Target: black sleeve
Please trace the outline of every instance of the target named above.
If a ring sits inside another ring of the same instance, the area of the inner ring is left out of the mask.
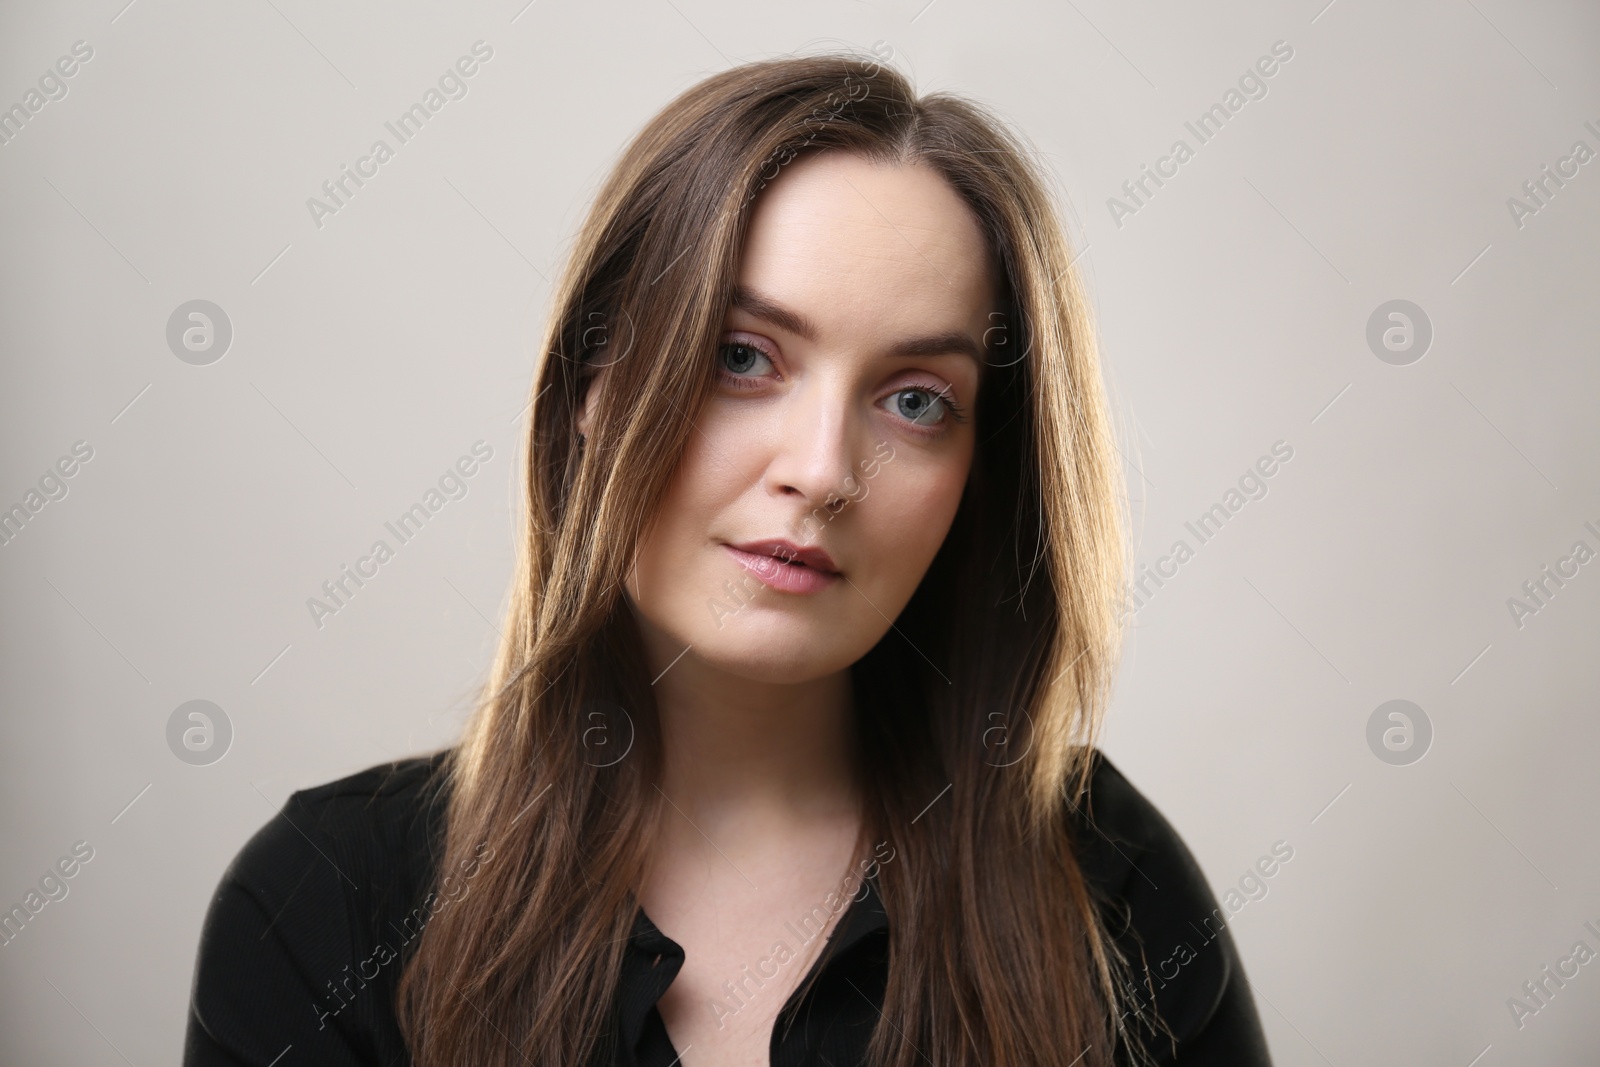
[[[360,875],[336,868],[331,847],[303,793],[298,793],[246,843],[223,875],[206,913],[196,961],[182,1064],[186,1067],[350,1067],[375,1062],[349,1024],[355,1013],[342,1012],[341,984],[353,959],[347,879]]]
[[[1128,961],[1135,987],[1125,1008],[1161,1020],[1153,1030],[1139,1024],[1135,1014],[1124,1015],[1124,1022],[1139,1033],[1147,1051],[1161,1067],[1270,1067],[1271,1062],[1245,970],[1227,925],[1229,913],[1220,907],[1193,855],[1165,817],[1098,750],[1089,806],[1076,812],[1080,857],[1087,879],[1100,895],[1109,928]]]

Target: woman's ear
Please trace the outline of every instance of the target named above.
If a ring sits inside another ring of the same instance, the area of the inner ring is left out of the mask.
[[[577,430],[580,437],[587,437],[592,419],[592,410],[597,402],[599,390],[609,368],[608,364],[601,367],[591,378],[585,390],[584,399],[576,420]]]

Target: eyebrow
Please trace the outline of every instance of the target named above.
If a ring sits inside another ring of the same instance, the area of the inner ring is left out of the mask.
[[[746,286],[735,285],[732,296],[732,304],[752,315],[810,341],[816,341],[818,333],[816,327],[801,314]],[[889,346],[887,355],[912,357],[957,354],[967,355],[982,371],[985,361],[983,349],[964,331],[951,330],[926,336],[902,339]]]

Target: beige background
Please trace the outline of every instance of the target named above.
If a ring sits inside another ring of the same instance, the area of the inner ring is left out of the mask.
[[[15,505],[78,440],[94,454],[0,555],[4,632],[0,903],[9,906],[80,839],[95,855],[0,956],[0,1061],[44,1065],[176,1063],[201,915],[224,864],[291,791],[451,739],[490,656],[509,571],[516,439],[550,280],[582,209],[623,141],[676,91],[731,63],[798,50],[884,41],[922,89],[953,88],[998,106],[1040,147],[1070,213],[1098,313],[1139,519],[1138,560],[1151,565],[1278,440],[1294,455],[1136,614],[1106,748],[1183,833],[1220,895],[1281,839],[1295,854],[1232,921],[1279,1065],[1590,1063],[1600,1042],[1600,964],[1589,965],[1519,1030],[1505,1002],[1600,922],[1595,828],[1600,563],[1589,563],[1519,628],[1506,601],[1581,540],[1600,550],[1595,345],[1600,162],[1588,163],[1519,227],[1506,201],[1581,140],[1600,151],[1600,11],[1585,3],[1417,2],[976,4],[970,0],[753,6],[723,2],[386,4],[98,2],[7,7],[0,23],[0,107],[16,103],[80,39],[94,54],[0,152],[1,508]],[[494,451],[467,487],[319,630],[304,604],[480,440]],[[494,56],[320,229],[304,204],[479,39]],[[191,767],[168,751],[167,719],[194,698],[223,707],[235,734],[223,760]],[[1367,747],[1367,718],[1392,698],[1424,708],[1435,735],[1422,761],[1393,767]],[[223,307],[234,337],[220,362],[192,367],[167,349],[167,318],[193,298]],[[1435,334],[1421,361],[1391,366],[1368,349],[1367,318],[1395,298],[1421,306]],[[1208,144],[1185,129],[1279,40],[1294,53]],[[1120,226],[1106,202],[1182,137],[1196,153]]]

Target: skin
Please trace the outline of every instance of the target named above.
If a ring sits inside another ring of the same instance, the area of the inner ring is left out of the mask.
[[[914,593],[950,529],[971,469],[982,363],[954,349],[912,356],[890,354],[897,342],[953,332],[965,335],[979,352],[997,298],[995,266],[975,218],[954,190],[928,167],[876,164],[848,154],[828,153],[792,162],[756,201],[738,275],[739,285],[797,313],[815,329],[810,338],[743,307],[729,308],[716,361],[722,381],[698,418],[655,524],[642,542],[625,591],[644,638],[665,743],[664,818],[640,901],[654,923],[685,947],[685,964],[658,1005],[675,1047],[688,1065],[765,1062],[774,1016],[803,976],[823,939],[801,948],[784,927],[823,903],[855,863],[861,804],[848,670],[884,635]],[[809,596],[777,591],[754,580],[723,545],[773,538],[823,547],[845,578]],[[801,954],[733,1015],[711,1004],[737,1005],[720,986],[767,955],[781,937]],[[958,422],[942,393],[966,413]]]

